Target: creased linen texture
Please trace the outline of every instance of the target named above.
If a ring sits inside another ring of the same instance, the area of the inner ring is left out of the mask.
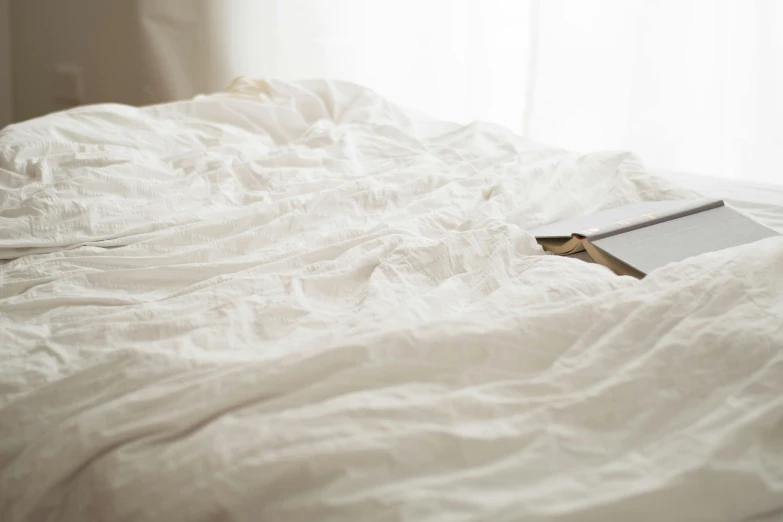
[[[642,281],[614,275],[604,267],[544,254],[527,230],[545,223],[635,201],[699,197],[647,172],[633,154],[612,152],[580,154],[531,143],[487,122],[460,126],[418,117],[355,85],[324,81],[292,83],[239,79],[221,93],[140,109],[110,104],[79,108],[7,127],[0,135],[0,343],[0,517],[3,521],[178,520],[351,521],[737,521],[783,508],[783,238],[692,258],[657,270]]]

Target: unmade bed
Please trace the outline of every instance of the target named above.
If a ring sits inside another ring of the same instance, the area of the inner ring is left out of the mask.
[[[339,82],[286,83],[240,79],[222,93],[140,109],[116,105],[79,107],[0,130],[0,379],[0,518],[4,521],[174,520],[331,521],[341,520],[492,521],[745,521],[760,516],[779,517],[783,502],[783,239],[775,238],[670,264],[641,280],[615,275],[602,266],[545,254],[526,230],[546,223],[636,201],[700,197],[698,189],[648,172],[632,153],[579,153],[532,144],[493,124],[460,125],[416,118],[368,90]],[[757,217],[775,227],[780,202],[771,201]]]

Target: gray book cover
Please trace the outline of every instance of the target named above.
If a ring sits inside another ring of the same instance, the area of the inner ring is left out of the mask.
[[[707,199],[701,200],[671,200],[642,202],[630,204],[594,213],[587,216],[561,221],[556,223],[542,226],[530,231],[537,238],[563,238],[575,235],[595,239],[637,228],[699,212],[724,205],[723,200]]]
[[[646,274],[658,267],[704,253],[726,249],[779,235],[777,232],[763,225],[727,206],[719,207],[692,214],[598,239],[590,239],[593,245],[641,272]]]
[[[531,231],[542,244],[549,240],[578,238],[610,256],[604,259],[604,265],[613,258],[633,269],[623,271],[638,276],[635,271],[644,275],[661,266],[704,253],[725,249],[780,235],[775,231],[724,205],[723,200],[688,200],[646,202],[627,205],[586,216],[540,227]],[[616,266],[609,266],[614,270],[619,272]]]

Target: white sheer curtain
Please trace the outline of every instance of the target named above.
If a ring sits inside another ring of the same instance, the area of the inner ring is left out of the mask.
[[[397,102],[440,118],[465,122],[477,119],[495,121],[538,141],[580,150],[625,148],[637,152],[650,167],[783,184],[783,2],[776,0],[451,0],[222,0],[215,11],[213,36],[220,47],[220,78],[242,75],[291,79],[326,76],[365,84]]]

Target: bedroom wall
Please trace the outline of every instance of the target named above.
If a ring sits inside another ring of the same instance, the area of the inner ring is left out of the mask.
[[[211,38],[213,19],[211,11],[218,2],[206,0],[44,0],[11,0],[13,84],[15,90],[14,119],[19,121],[80,104],[110,102],[140,105],[190,97],[197,93],[217,89],[225,85],[227,81],[214,71],[219,70]]]
[[[10,16],[10,4],[9,0],[0,0],[0,129],[12,122],[12,108],[13,104],[11,72],[11,45],[10,24],[9,20]]]

